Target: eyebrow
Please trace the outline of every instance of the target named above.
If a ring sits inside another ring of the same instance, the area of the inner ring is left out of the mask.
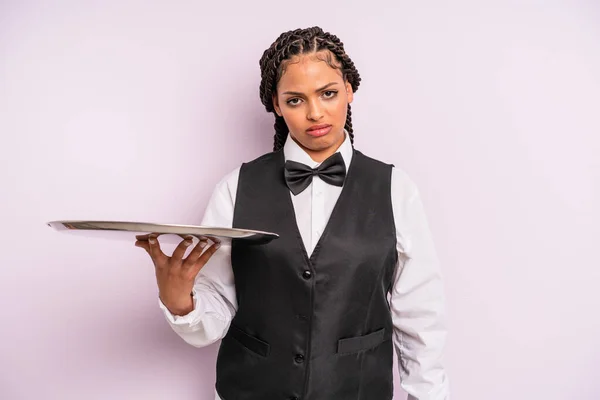
[[[331,82],[322,87],[317,89],[315,92],[318,92],[323,90],[333,85],[335,85],[338,83],[336,82]],[[299,95],[303,95],[303,93],[299,92],[287,91],[281,94]]]

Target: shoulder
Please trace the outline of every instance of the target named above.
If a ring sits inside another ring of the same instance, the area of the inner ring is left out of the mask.
[[[375,175],[384,171],[388,176],[390,180],[391,201],[396,214],[401,214],[403,210],[407,208],[413,202],[418,200],[419,195],[417,186],[415,182],[407,172],[402,168],[388,162],[376,159],[366,155],[359,151],[356,151],[356,155],[360,158],[365,167]]]
[[[391,174],[391,179],[392,191],[405,197],[410,197],[414,195],[417,190],[417,187],[414,181],[404,169],[386,161],[376,159],[365,154],[360,151],[356,150],[355,154],[358,155],[367,166],[371,168],[380,168],[387,169]]]
[[[407,198],[412,196],[416,190],[416,185],[406,171],[389,162],[371,157],[359,151],[354,152],[358,157],[366,170],[370,171],[375,177],[378,173],[380,177],[383,172],[391,181],[391,186],[392,196],[395,203],[402,198]]]
[[[415,182],[409,175],[406,171],[399,167],[393,166],[391,176],[391,184],[392,196],[394,200],[394,203],[413,200],[418,194],[418,188]]]
[[[243,163],[222,176],[215,186],[205,211],[202,224],[208,226],[223,226],[228,227],[232,226],[233,216],[236,200],[240,174],[243,168],[254,165],[267,165],[266,161],[273,158],[273,153],[268,153],[253,160]]]
[[[273,162],[277,162],[278,158],[280,158],[281,154],[283,150],[278,150],[280,151],[275,151],[264,154],[252,160],[243,163],[240,167],[241,170],[251,168],[260,168],[265,166],[270,167]]]
[[[354,155],[364,163],[370,168],[379,168],[388,169],[394,166],[394,165],[374,158],[369,156],[358,150],[355,150]]]
[[[363,162],[367,163],[370,168],[381,168],[386,169],[391,172],[392,187],[396,188],[401,192],[405,194],[412,194],[417,189],[415,183],[404,169],[389,162],[371,157],[365,154],[360,151],[356,150],[356,154],[361,158]]]
[[[222,195],[226,195],[235,201],[235,195],[237,191],[238,184],[241,171],[248,168],[258,167],[269,164],[270,161],[274,160],[278,153],[279,152],[269,152],[251,160],[241,163],[240,165],[226,173],[219,181],[216,185],[215,192],[219,193]]]

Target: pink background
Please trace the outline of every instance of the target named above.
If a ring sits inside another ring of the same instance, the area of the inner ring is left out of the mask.
[[[59,219],[119,219],[198,224],[214,184],[236,165],[272,149],[272,120],[258,99],[259,56],[282,31],[316,24],[340,36],[363,78],[353,106],[357,149],[405,169],[420,187],[446,277],[450,331],[446,361],[455,400],[546,399],[600,399],[600,259],[597,252],[600,234],[600,4],[593,1],[509,1],[397,2],[365,1],[241,2],[53,1],[0,1],[0,218],[0,399],[212,399],[217,344],[200,350],[185,344],[169,327],[159,310],[152,264],[145,253],[128,242],[77,237],[51,231],[44,222]]]

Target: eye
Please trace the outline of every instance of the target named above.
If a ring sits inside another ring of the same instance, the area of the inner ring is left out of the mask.
[[[295,106],[299,104],[299,101],[302,99],[296,98],[294,98],[287,100],[287,102],[286,102],[288,105]]]
[[[329,99],[334,97],[336,96],[338,92],[334,90],[329,90],[324,92],[325,97]]]

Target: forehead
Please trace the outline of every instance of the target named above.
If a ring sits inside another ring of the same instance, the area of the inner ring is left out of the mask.
[[[327,55],[322,52],[296,56],[286,62],[283,74],[280,79],[277,86],[279,91],[284,91],[289,90],[293,91],[310,92],[331,82],[342,82],[342,73],[340,69],[330,67],[326,60]],[[332,56],[332,62],[336,65],[340,64]]]

